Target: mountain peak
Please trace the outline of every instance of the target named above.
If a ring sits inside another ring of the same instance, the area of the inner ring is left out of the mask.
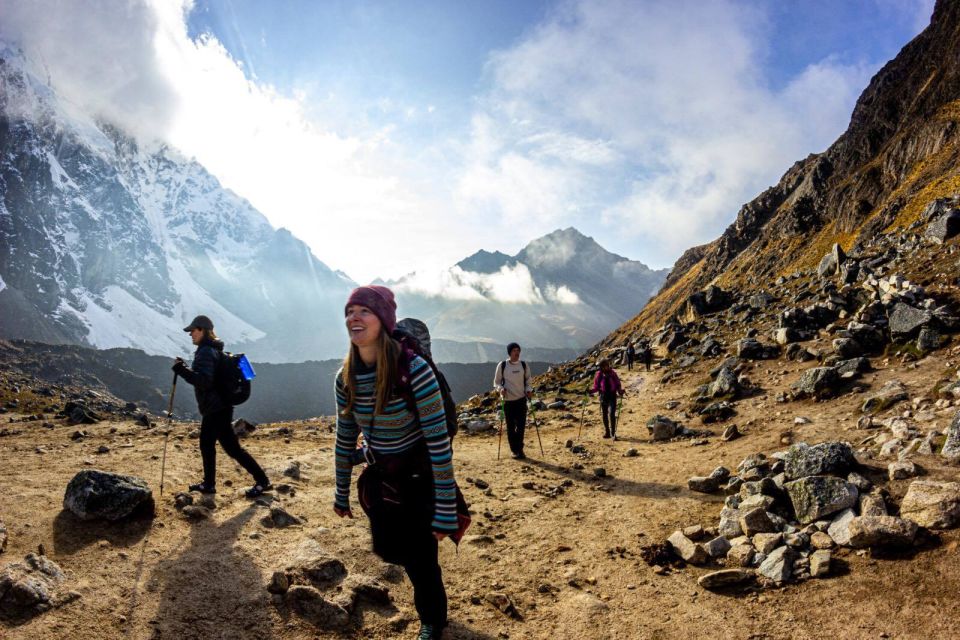
[[[494,273],[500,270],[504,266],[515,263],[516,259],[499,251],[490,252],[482,249],[457,263],[456,266],[465,271],[477,273]]]

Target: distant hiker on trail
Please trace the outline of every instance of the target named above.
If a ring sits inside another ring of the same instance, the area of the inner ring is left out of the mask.
[[[622,397],[624,393],[620,380],[610,363],[609,359],[603,358],[599,364],[600,368],[595,375],[593,387],[590,391],[591,394],[600,393],[601,411],[605,431],[604,438],[612,438],[617,441],[616,431],[617,421],[616,409],[618,396]]]
[[[264,471],[254,459],[240,444],[232,426],[233,406],[222,398],[216,384],[215,376],[223,354],[224,343],[217,338],[212,321],[207,316],[199,315],[184,329],[197,347],[191,367],[180,358],[176,359],[173,370],[176,374],[194,387],[199,411],[202,417],[199,443],[203,465],[203,482],[190,485],[188,490],[211,494],[216,493],[216,444],[218,440],[226,453],[240,464],[253,478],[255,484],[245,492],[248,497],[256,497],[273,487]]]
[[[344,363],[335,380],[335,392],[338,409],[335,454],[335,513],[341,517],[353,517],[349,499],[353,465],[367,463],[357,483],[358,500],[369,518],[374,552],[387,562],[402,565],[413,585],[415,605],[421,624],[418,640],[439,639],[447,622],[447,599],[438,558],[438,542],[448,536],[459,541],[458,498],[444,407],[438,382],[429,364],[423,358],[406,350],[392,335],[396,327],[396,304],[391,289],[373,285],[355,288],[345,305],[345,323],[351,342]],[[356,447],[362,433],[363,448]]]
[[[630,342],[627,347],[626,352],[626,358],[627,362],[628,370],[632,370],[633,363],[635,359],[636,353],[633,342]]]
[[[652,360],[652,350],[651,346],[647,342],[643,346],[642,358],[645,364],[646,371],[650,371],[651,364]]]
[[[532,388],[530,384],[530,375],[526,363],[520,360],[521,348],[518,343],[512,342],[506,347],[510,359],[500,362],[497,366],[493,383],[494,387],[501,396],[506,424],[509,445],[514,458],[520,460],[525,459],[524,448],[524,439],[527,408],[527,400],[532,398]]]

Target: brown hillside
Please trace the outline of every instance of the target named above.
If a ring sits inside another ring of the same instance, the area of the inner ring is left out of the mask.
[[[792,166],[778,183],[741,208],[735,220],[715,242],[688,250],[677,262],[660,292],[636,318],[607,340],[615,344],[636,331],[649,332],[681,309],[688,296],[712,283],[733,289],[759,278],[770,279],[814,266],[835,241],[846,250],[882,233],[906,227],[917,220],[921,211],[934,199],[960,192],[960,128],[960,57],[960,3],[939,0],[929,26],[878,72],[857,102],[847,131],[824,153],[810,156]]]

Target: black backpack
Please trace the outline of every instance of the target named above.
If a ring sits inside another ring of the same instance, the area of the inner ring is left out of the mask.
[[[501,385],[504,385],[505,381],[505,367],[507,363],[507,359],[500,362],[499,368],[501,380]],[[520,362],[523,368],[524,374],[524,385],[529,377],[529,372],[525,361],[521,360]]]
[[[447,431],[451,442],[458,431],[457,408],[449,385],[444,376],[432,359],[430,348],[431,342],[428,329],[422,321],[411,318],[405,318],[397,323],[397,327],[391,336],[400,343],[402,349],[399,391],[406,401],[409,409],[419,419],[419,414],[413,394],[409,369],[413,354],[422,358],[429,366],[437,380],[444,410]]]
[[[214,379],[214,385],[219,395],[224,402],[232,406],[241,405],[251,396],[251,381],[245,377],[240,366],[240,360],[245,354],[235,354],[228,352],[222,352],[218,361]]]

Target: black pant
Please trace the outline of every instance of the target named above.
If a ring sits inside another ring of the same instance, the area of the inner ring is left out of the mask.
[[[526,398],[504,401],[504,411],[509,445],[513,455],[519,455],[523,454],[524,444],[525,424],[527,411]]]
[[[628,370],[632,370],[632,367],[634,359],[632,356],[627,356],[627,362]]]
[[[612,436],[616,434],[616,418],[617,398],[615,395],[601,397],[601,411],[605,433]]]
[[[431,524],[434,508],[432,470],[427,459],[423,468],[415,468],[421,461],[412,461],[413,467],[388,469],[392,461],[382,459],[375,464],[366,468],[358,481],[358,492],[361,506],[369,518],[374,552],[385,561],[403,566],[413,586],[415,607],[421,621],[443,628],[447,621],[447,598],[438,559],[438,541],[434,538]],[[409,459],[398,464],[412,464]]]
[[[266,474],[254,459],[240,444],[232,426],[233,408],[226,409],[209,414],[203,417],[200,430],[200,447],[203,466],[204,484],[208,487],[215,487],[216,481],[216,443],[218,439],[226,453],[240,464],[245,470],[251,474],[257,484],[264,485],[268,483]]]
[[[438,559],[438,541],[431,534],[423,536],[418,536],[416,544],[410,551],[410,555],[403,565],[414,589],[414,604],[421,621],[442,628],[447,624],[447,598],[442,579],[442,574]]]

